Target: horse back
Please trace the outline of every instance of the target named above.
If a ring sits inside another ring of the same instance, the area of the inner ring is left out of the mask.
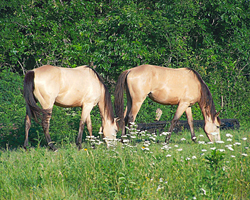
[[[98,102],[100,95],[100,84],[98,78],[93,71],[89,68],[85,66],[74,68],[65,68],[46,65],[39,68],[34,69],[35,75],[35,87],[34,94],[44,109],[52,108],[54,104],[58,105],[62,107],[81,107],[83,103],[91,102],[96,103]]]
[[[178,104],[182,101],[190,102],[190,106],[191,105],[200,100],[200,82],[197,78],[193,71],[186,68],[180,68],[176,69],[156,66],[150,65],[142,65],[132,69],[127,78],[127,83],[131,94],[135,96],[140,99],[144,99],[147,95],[153,100],[159,103],[164,104],[169,104],[174,105]]]

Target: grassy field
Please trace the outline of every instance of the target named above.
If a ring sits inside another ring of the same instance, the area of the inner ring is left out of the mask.
[[[90,141],[83,144],[84,149],[79,152],[74,144],[64,144],[60,146],[57,152],[53,152],[44,147],[31,148],[26,153],[22,148],[14,150],[0,150],[0,199],[115,199],[250,199],[250,193],[250,149],[250,131],[241,129],[221,132],[223,143],[209,143],[203,131],[196,132],[198,143],[193,143],[190,139],[190,133],[185,131],[180,134],[173,134],[169,145],[164,144],[164,134],[152,135],[143,132],[139,137],[133,132],[127,138],[129,142],[123,145],[119,143],[116,148],[108,149],[95,138],[92,142],[99,143],[92,150]]]

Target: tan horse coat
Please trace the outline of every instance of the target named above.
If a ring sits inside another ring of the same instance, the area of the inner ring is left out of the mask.
[[[123,118],[123,88],[125,88],[127,95],[127,106],[125,116],[125,124],[132,122],[134,122],[141,106],[147,96],[155,102],[165,105],[179,105],[173,119],[169,130],[170,134],[165,140],[168,141],[175,125],[183,113],[186,112],[191,131],[192,139],[195,140],[195,136],[193,128],[193,121],[191,109],[192,105],[198,102],[201,108],[205,121],[205,131],[211,141],[220,140],[219,129],[220,122],[217,116],[211,94],[205,83],[203,81],[198,73],[193,70],[185,68],[174,69],[150,65],[142,65],[123,72],[118,79],[115,91],[115,110],[118,117]],[[125,134],[124,125],[121,125],[123,130],[122,134]]]
[[[82,136],[85,121],[90,134],[92,136],[92,128],[91,124],[90,113],[93,107],[98,104],[102,118],[102,124],[104,136],[109,139],[115,139],[117,129],[114,117],[110,95],[106,87],[97,73],[92,69],[86,66],[82,66],[75,68],[64,68],[46,65],[28,72],[25,77],[24,84],[24,95],[26,102],[27,113],[26,116],[26,137],[24,147],[28,146],[28,133],[31,123],[30,118],[33,117],[37,120],[40,116],[42,119],[42,124],[47,141],[50,147],[53,149],[49,133],[49,122],[51,117],[53,104],[63,107],[81,107],[82,111],[77,141],[77,145],[81,148]],[[38,100],[42,107],[42,110],[34,103],[34,97]],[[39,114],[42,113],[42,118]]]

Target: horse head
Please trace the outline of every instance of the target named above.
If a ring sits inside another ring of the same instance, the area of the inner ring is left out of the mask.
[[[205,131],[210,141],[213,142],[219,141],[221,140],[220,133],[220,120],[218,116],[219,114],[219,112],[217,112],[214,118],[214,120],[209,120],[205,121],[204,131]]]
[[[102,129],[103,133],[105,142],[106,140],[107,147],[113,146],[116,145],[116,141],[117,141],[116,137],[118,130],[118,126],[117,122],[120,120],[118,118],[114,118],[113,122],[108,123],[107,122],[105,126],[103,126],[103,131]]]

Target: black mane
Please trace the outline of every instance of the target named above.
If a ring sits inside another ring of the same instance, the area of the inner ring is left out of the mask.
[[[209,89],[199,74],[199,73],[194,70],[195,69],[188,68],[188,70],[192,71],[195,75],[199,81],[201,85],[201,98],[199,104],[201,108],[207,115],[211,115],[213,121],[215,120],[216,112],[217,114],[215,107],[213,99],[211,93]]]

